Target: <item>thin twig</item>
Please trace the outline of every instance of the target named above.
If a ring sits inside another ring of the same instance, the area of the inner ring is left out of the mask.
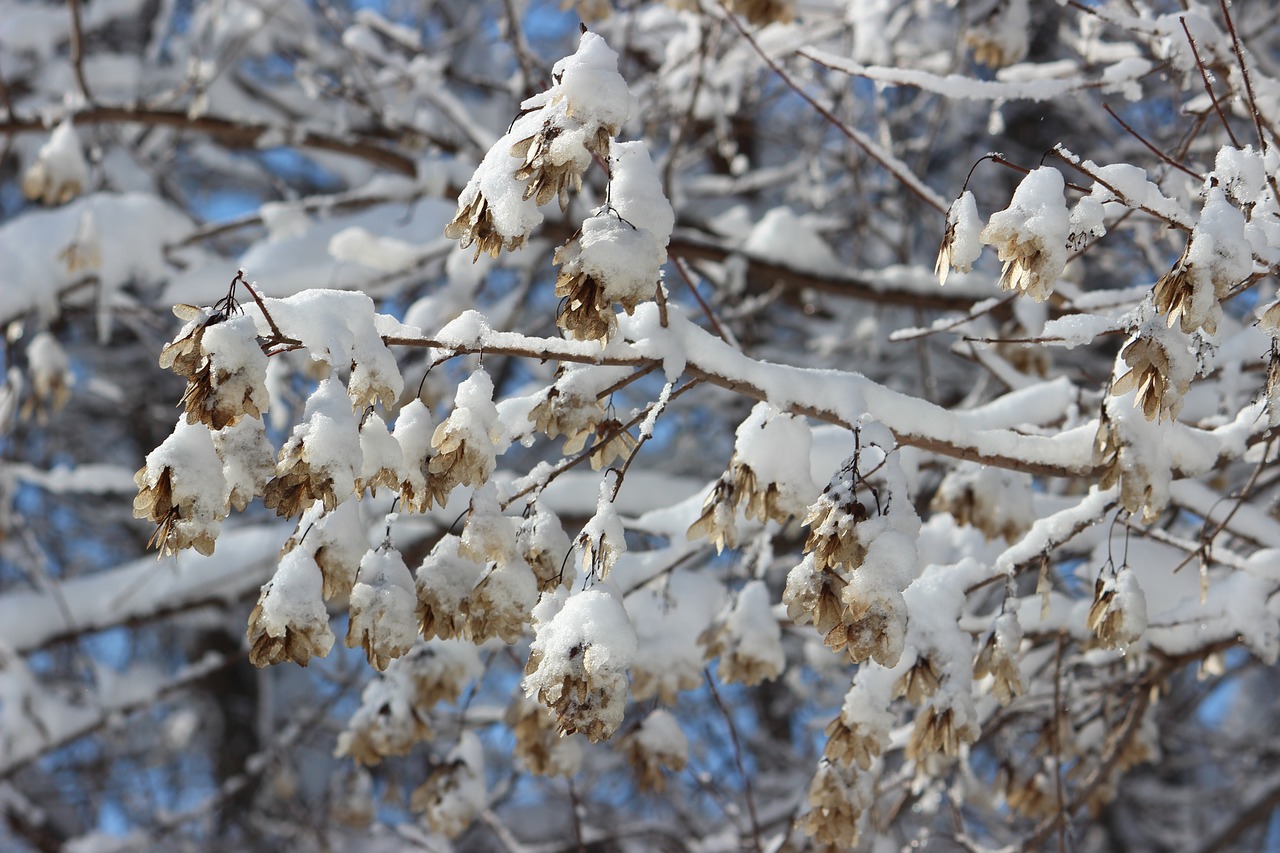
[[[280,138],[283,144],[329,152],[361,159],[411,177],[417,176],[416,164],[411,158],[375,143],[357,138],[349,139],[308,130],[209,116],[192,117],[185,111],[121,105],[96,105],[67,115],[74,124],[109,124],[116,123],[171,127],[203,133],[216,137],[225,145],[236,148],[255,148],[264,139]],[[0,134],[47,132],[49,126],[44,118],[22,119],[10,115],[8,120],[0,123]]]
[[[1145,138],[1121,118],[1108,103],[1103,103],[1102,107],[1121,127],[1164,162],[1198,181],[1202,181],[1204,177],[1178,162]]]
[[[80,0],[68,0],[68,5],[71,17],[71,33],[70,56],[76,81],[86,105],[92,101],[92,96],[86,78],[84,70],[84,39]]]
[[[1241,147],[1231,128],[1229,123],[1212,88],[1205,65],[1200,55],[1194,38],[1190,32],[1184,15],[1179,20],[1191,48],[1206,91],[1210,98],[1211,103],[1235,148]]]
[[[927,205],[943,215],[947,212],[947,205],[902,163],[894,158],[857,130],[847,125],[809,94],[775,61],[767,54],[737,17],[721,3],[722,12],[765,63],[782,81],[834,127],[885,169],[910,192]]]
[[[758,817],[754,801],[750,777],[746,771],[743,759],[743,753],[737,730],[730,713],[719,693],[709,669],[704,669],[704,675],[711,695],[719,711],[725,720],[730,737],[737,769],[742,779],[744,796],[752,831],[753,845],[756,853],[764,853]]]

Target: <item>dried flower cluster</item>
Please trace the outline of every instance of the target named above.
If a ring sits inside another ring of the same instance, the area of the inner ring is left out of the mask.
[[[834,849],[851,849],[857,845],[862,829],[864,815],[872,805],[871,794],[866,785],[867,777],[833,762],[822,761],[808,789],[809,810],[797,822],[800,829],[819,843]]]
[[[636,639],[622,604],[608,591],[595,587],[567,597],[560,593],[545,597],[535,610],[536,630],[525,672],[524,690],[555,713],[559,730],[566,735],[581,732],[594,742],[609,738],[621,723],[627,699],[627,672],[635,655]]]
[[[1191,378],[1186,371],[1173,369],[1170,358],[1170,352],[1165,342],[1150,337],[1136,336],[1125,346],[1120,355],[1129,369],[1112,384],[1111,393],[1119,397],[1132,391],[1137,391],[1135,402],[1148,420],[1176,420],[1184,398],[1190,387]]]
[[[1065,267],[1067,256],[1066,247],[1070,230],[1070,217],[1063,198],[1064,181],[1060,172],[1052,167],[1041,167],[1028,174],[1016,190],[1008,208],[992,215],[980,235],[982,242],[996,247],[999,258],[1004,264],[1000,282],[1002,288],[1027,295],[1039,302],[1047,299]]]
[[[410,804],[412,809],[423,814],[432,831],[453,839],[467,829],[488,803],[484,783],[483,748],[477,736],[469,731],[463,733],[459,743],[421,785],[411,793]]]
[[[361,562],[357,579],[350,596],[349,625],[346,641],[347,648],[363,647],[370,665],[381,671],[385,670],[392,660],[406,653],[413,645],[416,638],[414,615],[417,600],[412,576],[398,551],[388,545],[367,553]]]
[[[662,792],[666,785],[666,772],[678,772],[684,769],[688,760],[688,747],[686,739],[677,721],[669,711],[659,708],[650,713],[638,726],[621,740],[619,746],[636,775],[637,787],[642,791]]]
[[[934,510],[948,512],[960,525],[970,525],[980,530],[988,540],[1001,538],[1010,543],[1016,542],[1028,530],[1035,519],[1031,479],[1029,475],[971,463],[962,463],[946,474],[931,503]]]
[[[85,191],[89,180],[89,171],[78,136],[71,120],[67,119],[60,123],[39,151],[35,160],[28,168],[22,180],[22,190],[26,198],[39,201],[48,206],[65,204]]]
[[[610,160],[611,204],[598,208],[569,241],[557,250],[553,259],[560,268],[556,283],[556,295],[561,298],[557,322],[572,338],[607,342],[617,329],[615,304],[631,315],[640,303],[655,297],[667,256],[666,249],[674,223],[674,212],[661,191],[661,181],[643,142],[615,143]]]
[[[490,150],[460,195],[458,213],[445,229],[445,235],[465,248],[476,244],[476,258],[483,251],[496,258],[504,248],[511,252],[523,246],[532,229],[542,221],[537,207],[558,198],[561,210],[567,209],[569,192],[581,189],[582,177],[594,158],[607,159],[612,138],[629,112],[629,93],[625,82],[617,72],[617,56],[596,33],[584,32],[577,53],[556,63],[553,69],[551,89],[522,103],[523,111],[506,134]]]
[[[583,755],[582,746],[578,738],[562,736],[558,729],[556,716],[553,711],[536,702],[524,697],[517,697],[507,710],[505,720],[516,740],[515,753],[528,771],[540,776],[573,776],[581,766]]]
[[[703,646],[705,660],[718,659],[718,673],[723,682],[753,685],[779,676],[785,664],[780,629],[770,610],[771,602],[767,587],[762,581],[754,580],[743,586],[732,606],[698,637],[698,643]]]
[[[1138,641],[1146,630],[1147,624],[1145,597],[1132,570],[1124,566],[1112,576],[1099,577],[1095,584],[1094,602],[1089,610],[1087,623],[1089,630],[1096,635],[1100,644],[1109,649],[1124,648]]]
[[[282,556],[273,578],[262,587],[259,600],[250,615],[246,634],[250,649],[250,660],[255,666],[262,667],[289,660],[306,667],[311,657],[325,657],[332,647],[334,639],[323,597],[323,577],[319,566],[307,550],[295,547]]]
[[[993,680],[992,692],[1002,705],[1007,705],[1017,696],[1025,692],[1019,668],[1019,657],[1022,640],[1022,631],[1015,613],[1009,612],[998,617],[993,630],[983,643],[974,661],[973,673],[975,680],[990,676]]]
[[[1154,286],[1152,296],[1156,311],[1166,318],[1169,327],[1177,322],[1185,334],[1201,329],[1210,335],[1216,334],[1222,316],[1221,301],[1226,298],[1234,286],[1244,280],[1253,270],[1252,258],[1247,249],[1245,216],[1228,200],[1220,187],[1210,186],[1206,191],[1206,201],[1199,220],[1182,254],[1174,265]]]

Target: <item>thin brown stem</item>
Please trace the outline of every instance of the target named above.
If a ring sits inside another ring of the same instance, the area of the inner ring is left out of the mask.
[[[764,62],[783,82],[843,135],[861,149],[894,177],[905,188],[926,205],[943,214],[947,213],[947,206],[938,199],[935,193],[926,186],[900,162],[883,151],[863,134],[848,126],[807,92],[772,58],[767,54],[736,15],[725,8],[722,1],[721,11]]]
[[[1202,181],[1204,177],[1175,160],[1144,137],[1133,128],[1116,113],[1109,104],[1103,103],[1103,108],[1122,128],[1137,140],[1156,156],[1169,165],[1198,181]]]
[[[1213,90],[1206,67],[1200,55],[1196,42],[1187,25],[1185,15],[1179,19],[1192,51],[1206,91],[1209,96],[1211,103],[1234,146],[1240,148],[1240,144],[1233,132],[1216,95]]]

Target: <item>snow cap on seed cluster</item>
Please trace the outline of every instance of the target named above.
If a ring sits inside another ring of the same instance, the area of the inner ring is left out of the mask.
[[[583,733],[593,742],[609,738],[621,724],[627,702],[627,672],[634,661],[637,649],[636,634],[618,593],[602,584],[569,596],[562,590],[545,595],[534,612],[536,627],[523,685],[526,694],[554,711],[562,734]]]
[[[985,244],[995,246],[1004,265],[1000,281],[1001,288],[1029,295],[1038,303],[1047,299],[1066,265],[1070,220],[1064,197],[1064,181],[1060,171],[1051,167],[1040,167],[1027,175],[1019,185],[1008,207],[992,215],[979,237]]]
[[[413,578],[400,553],[392,547],[386,545],[367,553],[361,562],[356,582],[350,594],[349,629],[346,638],[347,648],[362,647],[371,665],[381,671],[386,669],[390,661],[406,653],[413,645],[418,632],[415,618],[416,598]]]

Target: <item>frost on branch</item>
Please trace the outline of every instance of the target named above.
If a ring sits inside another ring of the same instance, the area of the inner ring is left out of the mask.
[[[627,671],[634,661],[637,648],[634,629],[616,593],[598,586],[570,595],[560,591],[545,595],[534,611],[535,633],[523,684],[524,692],[555,712],[560,732],[565,735],[581,732],[594,742],[609,738],[621,724],[627,700]]]
[[[1065,267],[1070,229],[1070,217],[1064,201],[1064,181],[1060,171],[1051,167],[1040,167],[1027,175],[1019,185],[1008,207],[992,216],[979,236],[983,243],[997,247],[999,258],[1004,264],[1000,282],[1002,288],[1031,296],[1038,303],[1048,298]]]
[[[459,197],[458,213],[445,229],[445,236],[458,240],[463,249],[475,244],[477,258],[482,251],[496,258],[504,247],[510,252],[523,246],[530,233],[543,219],[537,207],[558,197],[562,211],[568,207],[568,192],[580,190],[582,177],[594,158],[607,159],[610,141],[630,111],[630,92],[617,70],[617,56],[596,33],[583,33],[576,53],[557,62],[552,71],[553,88],[522,103],[522,112],[505,135],[491,148]]]
[[[158,525],[152,540],[163,556],[192,546],[203,555],[214,553],[215,541],[227,512],[223,497],[226,490],[222,464],[208,430],[180,419],[169,438],[146,457],[146,463],[134,476],[139,492],[134,501],[134,517],[147,519]]]

